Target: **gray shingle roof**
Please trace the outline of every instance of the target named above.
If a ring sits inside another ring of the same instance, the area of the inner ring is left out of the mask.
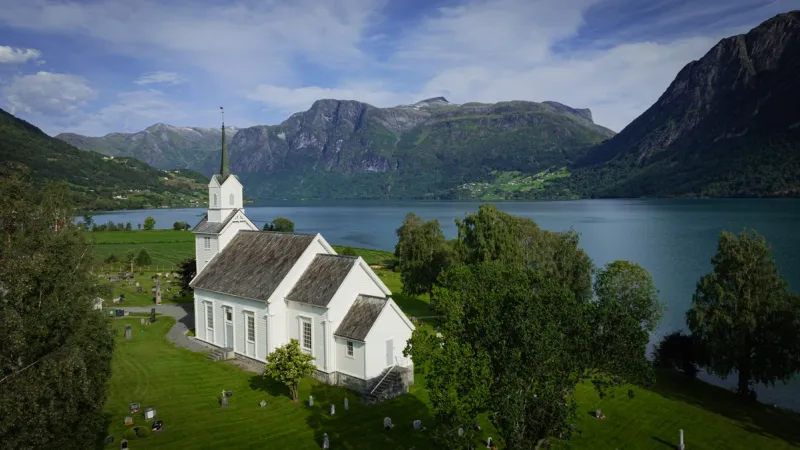
[[[295,285],[293,289],[287,297],[288,300],[319,306],[326,307],[347,275],[358,260],[356,257],[322,254],[317,254],[314,259]]]
[[[259,300],[267,301],[278,286],[303,253],[314,240],[317,235],[252,231],[239,231],[231,241],[203,270],[191,284],[193,288],[206,290]]]
[[[194,227],[192,231],[196,233],[208,233],[217,234],[221,232],[222,230],[239,211],[242,211],[239,209],[234,209],[223,221],[218,223],[214,223],[208,222],[208,215],[206,214],[200,222]]]
[[[356,299],[334,334],[344,338],[356,340],[363,342],[372,327],[389,299],[363,295],[359,295]]]

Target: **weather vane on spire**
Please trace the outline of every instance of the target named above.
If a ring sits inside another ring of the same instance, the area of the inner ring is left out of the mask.
[[[222,106],[220,106],[221,115],[222,117],[222,122],[224,128],[224,110]]]

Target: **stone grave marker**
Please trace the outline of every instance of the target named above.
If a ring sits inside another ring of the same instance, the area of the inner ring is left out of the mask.
[[[323,435],[323,449],[329,449],[330,447],[329,438],[326,432]]]
[[[139,403],[130,403],[129,408],[129,413],[132,415],[137,413],[141,411]]]
[[[347,398],[345,398],[344,401],[344,409],[345,411],[349,410],[349,402]]]
[[[422,424],[421,420],[414,420],[412,425],[413,425],[414,430],[421,430],[422,426]]]
[[[129,416],[124,418],[124,426],[129,426],[133,425],[133,418]]]
[[[492,446],[492,437],[488,437],[487,440],[486,446],[487,448],[491,448]]]
[[[330,415],[333,416],[335,415],[335,406],[336,405],[332,404],[330,406]]]
[[[458,428],[458,431],[457,432],[459,437],[463,437],[464,433],[464,432],[463,428]]]
[[[108,435],[105,440],[106,445],[108,445],[114,442],[114,436],[112,435]]]
[[[384,429],[388,429],[386,430],[393,428],[394,426],[392,423],[391,418],[387,417],[385,417],[383,423]]]
[[[267,404],[265,400],[262,400],[259,404],[261,408],[264,408],[266,405]]]
[[[311,406],[313,406],[314,405],[313,400],[313,396],[311,395],[309,395],[308,405]]]
[[[150,320],[152,324],[156,322],[156,310],[155,308],[151,308]]]
[[[156,414],[156,409],[154,408],[147,408],[144,413],[145,415],[146,420],[153,420]]]
[[[227,408],[228,406],[228,399],[226,396],[222,396],[220,402],[222,408]]]
[[[126,324],[124,329],[125,337],[126,340],[131,340],[132,338],[132,328],[130,324]]]
[[[683,429],[680,429],[679,432],[679,439],[678,450],[685,450],[684,440],[684,436]]]

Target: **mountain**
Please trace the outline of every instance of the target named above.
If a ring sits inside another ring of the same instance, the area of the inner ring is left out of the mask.
[[[0,177],[21,170],[21,166],[27,168],[33,181],[38,184],[61,180],[68,181],[77,205],[82,208],[92,210],[133,209],[168,206],[172,207],[204,205],[207,200],[207,176],[184,169],[168,171],[154,168],[134,158],[105,156],[95,152],[80,150],[58,139],[52,138],[31,124],[15,117],[0,109]]]
[[[406,105],[382,109],[362,102],[330,99],[318,100],[307,111],[294,114],[279,125],[250,127],[238,130],[228,145],[233,172],[239,175],[252,195],[263,198],[410,198],[451,196],[456,187],[465,183],[490,181],[509,171],[538,172],[568,165],[575,153],[615,135],[612,131],[594,124],[590,110],[573,108],[554,102],[541,103],[516,101],[493,104],[470,103],[458,105],[449,103],[443,96]],[[89,142],[76,135],[69,135],[69,141],[82,148],[93,149],[108,154],[137,155],[118,145],[117,133]],[[187,166],[209,175],[215,173],[219,166],[219,152],[210,152],[205,159]],[[178,146],[176,138],[173,148],[189,148],[189,144]]]
[[[62,133],[55,137],[76,147],[86,150],[92,150],[110,156],[130,156],[162,169],[175,169],[194,168],[212,153],[216,152],[220,149],[221,130],[217,128],[181,127],[158,123],[140,132],[132,133],[111,133],[101,137],[89,137],[71,133]],[[227,126],[226,131],[226,143],[236,134],[238,128]]]
[[[800,10],[770,18],[746,34],[723,39],[703,57],[686,65],[657,102],[618,134],[578,158],[570,176],[551,186],[553,191],[563,190],[581,196],[620,197],[665,196],[753,197],[772,196],[800,196]]]

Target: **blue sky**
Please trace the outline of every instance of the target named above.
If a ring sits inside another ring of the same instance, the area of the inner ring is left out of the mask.
[[[463,0],[272,0],[227,2],[220,0],[0,0],[0,107],[35,124],[51,135],[67,131],[90,135],[139,130],[158,122],[187,126],[218,126],[220,104],[226,108],[226,122],[238,127],[278,123],[321,98],[355,99],[379,106],[393,106],[441,95],[455,103],[515,100],[558,101],[577,108],[591,107],[596,122],[618,131],[652,104],[686,63],[703,55],[721,38],[746,31],[775,14],[800,8],[800,0]]]

